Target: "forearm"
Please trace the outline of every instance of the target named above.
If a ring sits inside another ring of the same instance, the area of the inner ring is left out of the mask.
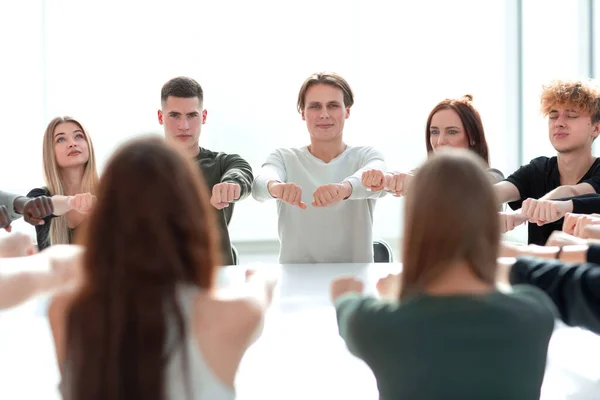
[[[521,199],[521,195],[519,189],[512,183],[508,181],[503,181],[494,185],[494,189],[499,206],[505,203],[516,201]]]
[[[49,274],[45,272],[31,272],[20,272],[8,275],[0,275],[0,309],[4,309],[16,306],[26,301],[38,293],[48,289]]]
[[[57,216],[63,215],[72,210],[72,208],[69,204],[69,196],[56,195],[51,198],[54,210],[53,214]]]
[[[352,175],[346,178],[340,183],[347,182],[351,185],[351,192],[349,199],[355,200],[364,199],[375,199],[380,197],[386,193],[385,191],[374,192],[367,190],[362,184],[362,175],[365,171],[374,169],[379,170],[385,173],[387,169],[383,160],[376,159],[371,161],[370,161]]]
[[[545,260],[538,260],[525,258],[518,260],[512,268],[510,274],[510,280],[512,284],[523,283],[535,286],[542,290],[551,298],[558,309],[564,322],[572,326],[581,326],[600,334],[600,299],[598,295],[600,287],[600,271],[597,265],[588,263],[582,264],[565,264],[559,261]]]
[[[282,178],[275,171],[263,170],[254,180],[252,187],[252,195],[256,200],[261,202],[267,200],[274,199],[269,190],[269,182],[283,182]]]
[[[237,184],[240,186],[240,197],[236,201],[242,200],[250,195],[252,188],[252,184],[254,179],[251,166],[244,160],[239,157],[229,164],[225,172],[222,177],[221,182],[229,182]]]
[[[587,183],[582,183],[574,185],[564,185],[560,186],[544,195],[541,199],[555,199],[566,198],[595,193],[593,186]]]

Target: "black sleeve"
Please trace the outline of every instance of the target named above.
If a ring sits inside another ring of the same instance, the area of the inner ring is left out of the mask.
[[[587,262],[600,265],[600,245],[596,244],[590,244],[587,252],[586,257]]]
[[[536,182],[534,182],[537,176],[537,168],[533,161],[528,164],[522,166],[516,171],[504,180],[511,183],[518,189],[521,199],[507,204],[514,210],[521,208],[522,201],[527,198],[534,197],[532,193],[532,188],[536,186]]]
[[[251,167],[249,163],[237,154],[226,154],[220,159],[222,173],[221,182],[230,182],[237,183],[241,187],[240,197],[237,201],[241,200],[250,195],[252,184],[254,179]]]
[[[600,213],[600,195],[596,194],[588,194],[579,196],[577,196],[570,199],[573,201],[573,213],[586,214]]]
[[[56,217],[55,215],[51,215],[44,218],[44,225],[35,225],[36,235],[36,239],[39,252],[49,246],[49,237],[50,225],[51,219]],[[52,196],[47,188],[43,187],[44,188],[36,188],[31,190],[27,195],[28,198],[34,198],[42,196]]]
[[[556,306],[563,321],[570,326],[579,326],[590,330],[595,333],[600,334],[600,266],[591,263],[577,264],[566,264],[557,260],[546,260],[524,257],[518,259],[512,268],[510,274],[510,284],[529,284],[537,287],[545,292],[552,300]]]

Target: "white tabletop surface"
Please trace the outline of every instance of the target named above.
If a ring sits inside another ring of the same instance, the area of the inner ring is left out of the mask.
[[[338,335],[334,309],[329,300],[329,283],[334,277],[349,274],[365,280],[368,292],[374,292],[374,286],[378,278],[390,272],[397,272],[401,268],[399,264],[332,264],[286,265],[265,264],[260,266],[280,276],[272,306],[267,314],[263,335],[248,351],[240,367],[237,382],[238,400],[269,399],[378,399],[374,377],[364,363],[351,355]],[[48,299],[38,298],[16,308],[0,313],[0,399],[57,399],[58,372],[55,364],[54,349],[44,309]],[[600,399],[600,337],[584,330],[559,326],[554,333],[550,346],[548,366],[543,388],[542,400],[566,399],[573,400]],[[225,268],[221,276],[221,284],[227,286],[242,282],[245,266]]]

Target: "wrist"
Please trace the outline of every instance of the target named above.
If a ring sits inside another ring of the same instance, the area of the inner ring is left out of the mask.
[[[19,214],[23,214],[24,208],[25,203],[29,200],[27,197],[23,196],[18,196],[13,202],[13,207],[15,212]]]
[[[267,184],[267,189],[270,195],[274,197],[272,192],[273,186],[282,183],[276,180],[269,180]]]
[[[344,194],[343,198],[344,200],[348,199],[351,195],[353,190],[353,188],[352,184],[348,181],[343,181],[341,184],[344,190]]]

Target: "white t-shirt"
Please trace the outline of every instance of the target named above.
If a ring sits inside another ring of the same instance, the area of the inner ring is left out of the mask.
[[[365,189],[361,183],[362,171],[369,169],[377,169],[386,171],[383,155],[371,147],[354,147],[348,146],[344,152],[334,159],[326,163],[311,154],[307,147],[275,150],[267,159],[253,183],[252,194],[257,201],[265,201],[273,198],[268,191],[267,184],[272,180],[296,184],[302,188],[302,201],[308,205],[306,211],[278,200],[278,230],[280,242],[279,263],[342,263],[373,262],[372,225],[375,202],[384,192],[373,193]],[[313,193],[319,186],[347,181],[353,186],[352,194],[348,199],[327,207],[312,207]]]

